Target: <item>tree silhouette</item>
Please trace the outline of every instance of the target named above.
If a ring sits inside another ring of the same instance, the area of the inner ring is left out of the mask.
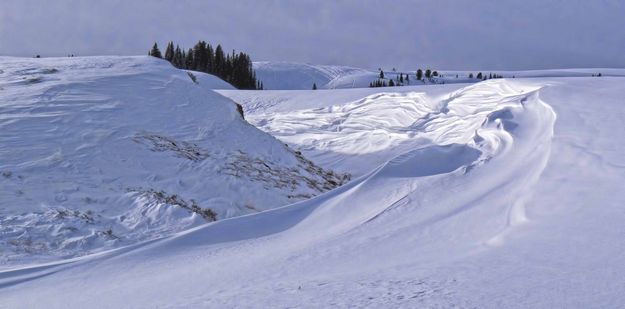
[[[162,55],[159,49],[158,48],[157,43],[155,42],[150,52],[149,51],[149,55],[154,57],[161,58],[162,58]]]

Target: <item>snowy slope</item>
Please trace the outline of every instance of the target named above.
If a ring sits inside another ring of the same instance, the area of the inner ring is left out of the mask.
[[[360,99],[299,110],[291,103],[263,126],[266,130],[285,133],[279,137],[301,145],[313,145],[320,152],[334,153],[336,168],[371,150],[388,156],[382,164],[359,165],[362,176],[346,185],[306,201],[262,213],[223,220],[160,240],[62,263],[0,272],[0,297],[6,307],[231,307],[478,307],[482,308],[541,307],[594,308],[619,307],[623,302],[625,244],[622,240],[624,219],[625,148],[620,142],[625,136],[622,121],[624,116],[625,78],[605,78],[559,78],[495,80],[468,86],[419,87],[418,92],[398,94],[365,92]],[[362,136],[362,143],[353,143],[337,131],[352,137]],[[390,118],[374,106],[379,99],[380,107],[392,110]],[[395,149],[404,142],[411,147],[396,154]],[[386,140],[374,134],[378,129],[386,133]],[[371,139],[371,147],[359,147]]]
[[[331,88],[330,83],[335,79],[345,76],[349,76],[367,74],[372,73],[367,70],[344,66],[317,65],[313,65],[301,63],[283,62],[254,62],[253,67],[257,74],[257,78],[264,83],[264,89],[268,90],[275,89],[311,89],[315,82],[319,88]]]
[[[256,72],[258,80],[262,81],[265,90],[311,90],[314,83],[321,89],[367,88],[372,81],[378,80],[379,72],[377,71],[345,66],[331,65],[318,65],[289,62],[254,62],[253,66]],[[441,78],[426,82],[420,81],[407,82],[406,85],[419,85],[437,83],[443,83],[445,79]],[[399,72],[385,71],[385,81],[398,78]],[[453,82],[466,82],[469,80],[463,79],[453,80]],[[410,74],[413,78],[415,72],[406,71],[402,74]]]
[[[321,65],[287,62],[254,62],[254,66],[258,79],[264,83],[264,90],[311,90],[314,82],[319,89],[368,88],[370,83],[379,79],[379,71],[336,65]],[[625,72],[621,69],[597,68],[587,69],[564,69],[519,71],[481,70],[484,75],[495,74],[508,78],[561,77],[589,77],[600,73],[604,76],[625,76]],[[396,82],[399,74],[409,75],[411,80],[404,82],[403,86],[413,86],[437,84],[474,83],[482,80],[476,78],[479,71],[468,71],[438,70],[440,75],[427,80],[418,81],[415,76],[416,68],[394,71],[393,69],[383,68],[385,75],[384,80],[387,84],[391,78]],[[395,88],[391,89],[386,91],[402,91]],[[469,74],[473,74],[473,78],[469,78]]]
[[[168,235],[206,222],[269,209],[313,196],[337,186],[345,179],[319,168],[274,138],[250,125],[241,117],[232,101],[214,92],[213,88],[231,88],[228,84],[211,75],[193,72],[194,80],[184,71],[175,69],[167,62],[149,57],[88,57],[38,59],[0,58],[0,247],[0,264],[18,264],[36,260],[58,259],[121,246]]]

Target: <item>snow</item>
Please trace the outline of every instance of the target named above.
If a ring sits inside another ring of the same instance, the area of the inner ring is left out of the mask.
[[[273,89],[312,89],[313,83],[316,83],[318,87],[330,88],[334,80],[347,76],[369,74],[368,70],[344,66],[316,65],[287,62],[254,62],[253,67],[257,75],[257,79],[263,82],[264,89],[270,90]]]
[[[498,79],[472,84],[452,84],[389,88],[304,91],[218,91],[243,106],[248,120],[321,166],[358,176],[343,186],[290,205],[266,205],[269,210],[199,225],[172,235],[82,257],[45,264],[16,267],[0,272],[0,299],[5,307],[315,307],[504,308],[557,307],[594,308],[617,307],[624,303],[625,273],[624,211],[625,149],[622,144],[625,88],[624,70],[613,70],[613,77],[583,77],[567,70],[557,77],[551,72],[534,72],[548,77]],[[128,63],[141,63],[146,73],[125,76],[121,68],[110,78],[100,76],[90,82],[102,101],[133,102],[133,91],[107,91],[127,85],[141,89],[142,103],[172,101],[181,95],[189,105],[202,104],[205,109],[176,107],[161,112],[170,117],[207,118],[239,138],[246,138],[242,144],[184,133],[184,121],[169,125],[155,108],[141,108],[144,118],[129,112],[115,114],[131,129],[146,127],[200,145],[220,143],[219,147],[241,148],[269,160],[277,158],[297,164],[293,154],[279,142],[242,121],[231,101],[213,91],[197,87],[184,75],[147,58],[131,58]],[[3,89],[25,92],[2,110],[17,114],[20,106],[44,102],[40,90],[3,83]],[[153,170],[157,163],[180,162],[163,154],[136,150],[144,174]],[[59,81],[65,91],[82,91],[81,101],[96,96],[79,82]],[[19,159],[37,167],[36,175],[49,175],[51,167],[22,154]],[[80,127],[90,113],[83,111],[61,119]],[[4,189],[9,180],[2,180],[2,206],[18,198],[6,196],[16,188]],[[32,120],[33,111],[15,119],[42,126],[48,122]],[[194,178],[197,183],[219,185],[220,179]],[[121,181],[145,180],[126,170]],[[12,122],[3,121],[3,137],[18,136],[6,133]],[[241,194],[228,188],[218,188],[220,194]],[[105,151],[108,138],[95,148]],[[75,179],[73,175],[59,174],[60,179]],[[122,163],[110,162],[105,166],[114,168]],[[177,170],[165,175],[183,177]],[[249,180],[250,195],[256,183]],[[17,163],[3,163],[2,170]],[[21,136],[33,138],[26,130]],[[76,153],[61,151],[62,156]]]
[[[253,65],[257,75],[257,79],[263,82],[264,89],[269,90],[310,90],[315,83],[319,89],[365,88],[369,86],[370,82],[377,80],[379,76],[378,70],[372,70],[345,66],[331,65],[318,65],[290,62],[254,62]],[[400,73],[391,71],[385,73],[386,83],[390,79],[398,78]],[[426,82],[413,80],[412,84],[423,84]],[[443,81],[437,79],[432,81],[428,81],[427,84],[439,82]],[[415,72],[403,72],[403,74],[410,73],[413,78]],[[467,82],[467,80],[453,80],[456,82]]]
[[[2,74],[0,78],[0,158],[0,264],[11,265],[71,257],[161,237],[204,223],[212,217],[205,210],[210,209],[221,219],[284,205],[318,194],[335,186],[327,181],[340,176],[328,175],[269,135],[251,126],[239,115],[233,102],[212,90],[233,88],[214,76],[193,71],[194,82],[186,72],[175,69],[167,62],[147,57],[86,57],[37,59],[1,58]]]
[[[258,80],[262,81],[266,90],[311,90],[314,82],[319,89],[367,88],[371,82],[379,80],[379,69],[383,70],[386,84],[392,79],[397,83],[400,74],[409,75],[410,80],[404,82],[402,86],[410,86],[440,84],[473,83],[480,81],[476,77],[480,71],[486,76],[494,74],[508,78],[565,77],[590,77],[600,73],[604,76],[625,76],[625,72],[621,69],[600,68],[561,69],[516,71],[488,70],[467,71],[445,70],[430,68],[437,71],[440,75],[429,79],[416,80],[416,68],[406,68],[402,69],[390,68],[367,69],[336,65],[322,65],[291,62],[275,62],[266,61],[262,62],[254,62],[253,66],[256,72]],[[393,87],[391,91],[403,91]],[[424,72],[429,68],[421,67]],[[469,78],[469,74],[473,74],[473,78]]]

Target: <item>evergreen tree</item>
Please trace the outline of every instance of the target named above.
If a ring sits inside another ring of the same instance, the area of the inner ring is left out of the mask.
[[[474,78],[473,73],[470,73],[468,77],[468,78],[473,79]]]
[[[420,69],[418,69],[416,73],[416,76],[417,80],[422,80],[423,75],[423,71]]]
[[[482,72],[479,72],[476,77],[476,78],[481,80],[483,77]]]
[[[380,70],[379,74],[379,78],[382,79],[384,79],[384,74],[383,70]]]
[[[430,79],[431,77],[432,72],[431,71],[430,69],[426,69],[425,74],[425,78]]]
[[[206,61],[205,72],[210,73],[214,72],[214,62],[215,54],[213,49],[211,45],[207,43],[206,48],[205,55],[206,53]]]
[[[182,67],[184,63],[184,57],[182,52],[179,46],[177,44],[174,53],[174,55],[172,63],[176,68],[182,68]]]
[[[403,85],[404,80],[403,73],[400,73],[400,75],[399,79],[400,83],[402,83]]]
[[[232,59],[229,54],[226,54],[226,56],[223,68],[222,69],[222,75],[223,75],[225,80],[230,81],[232,80]]]
[[[215,58],[214,69],[213,73],[218,76],[223,76],[224,74],[225,62],[225,56],[222,48],[221,45],[217,45],[215,52]]]
[[[437,71],[433,71],[432,74],[433,77],[435,77],[439,76],[439,73]]]
[[[194,59],[193,55],[194,56],[193,50],[190,48],[186,54],[186,57],[184,63],[184,68],[189,70],[193,70],[194,64],[195,63]]]
[[[312,91],[313,90],[317,90],[317,86],[316,83],[313,83]]]
[[[166,60],[170,61],[177,68],[192,70],[213,74],[221,78],[239,89],[263,89],[263,82],[257,81],[250,57],[246,54],[241,52],[237,53],[234,49],[231,54],[225,55],[222,48],[219,44],[214,52],[211,45],[201,40],[192,48],[187,51],[181,50],[177,44],[175,50],[173,42],[168,43],[166,54]]]
[[[158,48],[157,43],[155,42],[150,52],[149,51],[149,55],[154,57],[161,58],[162,58],[162,55],[159,49]]]
[[[174,52],[173,42],[170,41],[167,45],[164,58],[168,61],[171,62],[173,62],[174,55],[175,51]]]
[[[389,84],[387,85],[391,86],[395,86],[395,84],[393,80],[391,78],[389,81]]]
[[[206,42],[202,41],[198,41],[193,48],[193,59],[194,59],[192,67],[190,69],[199,71],[203,71],[205,72],[206,65],[207,65]]]

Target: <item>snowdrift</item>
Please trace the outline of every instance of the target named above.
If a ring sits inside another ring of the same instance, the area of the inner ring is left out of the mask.
[[[0,263],[11,264],[73,256],[161,237],[207,222],[260,211],[308,198],[337,186],[347,179],[318,167],[274,138],[247,123],[238,112],[234,102],[214,92],[214,88],[229,88],[226,83],[211,75],[174,69],[168,62],[148,57],[87,57],[38,59],[1,58],[0,89],[0,248]]]

